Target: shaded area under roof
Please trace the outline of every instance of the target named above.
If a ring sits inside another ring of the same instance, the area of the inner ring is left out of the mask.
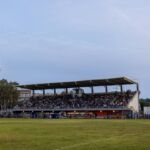
[[[35,84],[25,85],[21,85],[17,86],[17,87],[33,90],[51,89],[58,89],[67,88],[84,87],[100,86],[104,86],[119,85],[135,84],[139,84],[138,83],[126,77],[121,77],[119,78],[102,79],[88,80],[79,81],[63,82],[51,83]]]

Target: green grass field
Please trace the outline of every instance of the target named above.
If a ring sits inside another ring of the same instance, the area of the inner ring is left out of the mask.
[[[150,120],[39,120],[17,119],[0,119],[0,150],[104,150],[150,150]]]

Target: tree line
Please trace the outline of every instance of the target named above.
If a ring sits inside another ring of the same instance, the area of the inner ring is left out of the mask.
[[[18,83],[16,82],[9,82],[5,79],[1,79],[3,80],[0,80],[0,110],[4,110],[11,109],[15,106],[18,100],[19,96],[19,92],[17,90],[16,85],[18,85]]]

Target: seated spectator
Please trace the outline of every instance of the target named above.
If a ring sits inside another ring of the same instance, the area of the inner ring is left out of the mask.
[[[14,107],[17,109],[81,109],[100,108],[115,108],[126,107],[130,100],[133,96],[136,93],[129,91],[122,93],[117,92],[113,93],[101,94],[84,94],[81,96],[80,97],[76,96],[74,97],[70,94],[51,95],[46,96],[42,96],[32,97],[28,100],[20,102]]]

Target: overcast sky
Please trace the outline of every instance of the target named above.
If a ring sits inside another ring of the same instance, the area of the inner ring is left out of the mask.
[[[149,87],[150,89],[150,37],[150,0],[93,0],[95,1],[87,0],[15,0],[0,0],[0,69],[1,67],[0,77],[19,82],[20,84],[41,83],[45,82],[64,81],[88,79],[93,79],[115,77],[126,76],[139,81],[142,97],[150,97]]]

